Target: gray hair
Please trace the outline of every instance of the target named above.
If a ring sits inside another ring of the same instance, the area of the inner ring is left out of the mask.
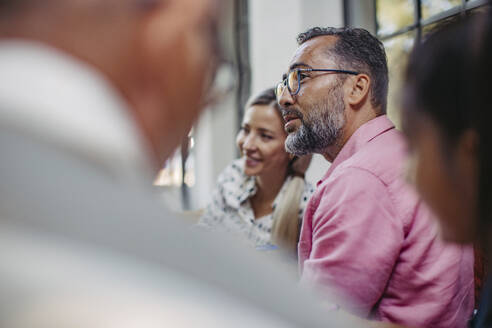
[[[314,27],[298,35],[297,40],[299,45],[313,38],[320,36],[336,36],[337,40],[334,48],[328,50],[330,54],[335,56],[339,64],[343,65],[342,69],[350,69],[369,75],[372,81],[371,86],[371,103],[374,108],[378,109],[381,114],[386,113],[388,88],[388,74],[387,59],[384,47],[382,43],[365,29],[347,27],[341,28],[325,27],[327,28]]]

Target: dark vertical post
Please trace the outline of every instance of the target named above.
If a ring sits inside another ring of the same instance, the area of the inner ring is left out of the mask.
[[[186,163],[189,156],[190,139],[189,135],[182,139],[182,142],[180,146],[181,164],[181,197],[183,210],[190,210],[190,203],[189,190],[188,186],[185,182],[186,172]]]
[[[422,35],[422,31],[421,26],[422,15],[421,0],[414,0],[414,9],[415,7],[414,14],[414,20],[416,28],[416,42],[420,43]]]
[[[344,26],[347,27],[352,26],[350,15],[349,0],[343,0],[343,12]]]
[[[378,35],[379,25],[378,21],[377,12],[378,7],[377,0],[373,0],[373,4],[374,18],[374,26],[375,28],[374,35]]]
[[[239,129],[241,122],[245,105],[250,95],[251,81],[251,71],[249,53],[249,15],[248,0],[235,0],[234,5],[234,35],[235,57],[238,75],[238,80],[236,94],[236,109],[238,116],[237,128]]]

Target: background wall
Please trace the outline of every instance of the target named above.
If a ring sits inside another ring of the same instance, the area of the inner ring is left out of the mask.
[[[296,38],[298,34],[314,26],[333,26],[338,27],[343,26],[343,5],[341,0],[250,0],[249,24],[250,28],[250,58],[252,73],[252,93],[254,94],[278,82],[285,71],[292,56],[297,47]]]

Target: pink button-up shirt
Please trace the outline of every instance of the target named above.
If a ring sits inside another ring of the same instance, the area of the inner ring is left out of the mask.
[[[401,134],[386,116],[380,116],[361,126],[351,137],[340,152],[321,181],[307,206],[302,227],[299,245],[299,259],[302,282],[328,288],[346,302],[345,309],[366,317],[418,327],[464,327],[472,313],[474,296],[473,283],[473,252],[471,248],[443,244],[437,235],[437,230],[430,212],[404,180],[402,170],[406,154],[405,142]]]

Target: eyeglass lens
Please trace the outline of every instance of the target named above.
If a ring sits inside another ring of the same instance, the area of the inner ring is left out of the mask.
[[[287,81],[289,89],[292,94],[296,94],[298,90],[299,86],[298,75],[298,70],[294,70],[290,72],[288,76]]]
[[[291,94],[293,94],[297,93],[299,86],[298,74],[298,70],[294,70],[289,73],[286,79],[278,84],[276,88],[276,95],[279,96],[281,95],[287,86]]]

